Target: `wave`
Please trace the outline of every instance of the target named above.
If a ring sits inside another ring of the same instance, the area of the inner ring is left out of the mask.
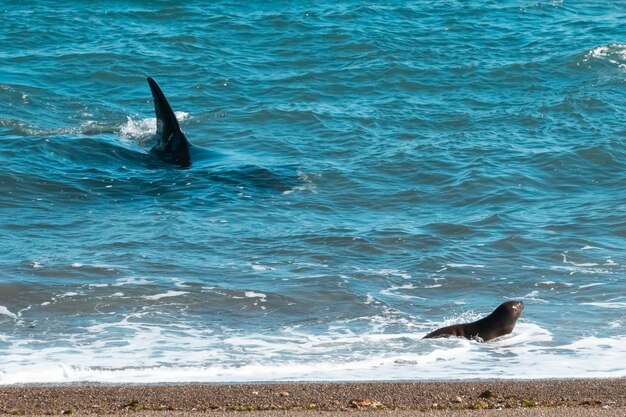
[[[597,47],[590,50],[585,53],[582,58],[582,63],[586,63],[593,64],[594,62],[611,64],[610,65],[622,70],[626,70],[626,44],[614,43]]]
[[[522,375],[527,379],[568,378],[572,375],[582,378],[613,377],[618,378],[626,376],[626,369],[619,360],[625,353],[626,337],[585,337],[565,345],[553,346],[550,332],[532,323],[521,323],[516,329],[516,334],[486,343],[479,343],[461,339],[420,340],[422,334],[351,335],[333,336],[293,334],[287,337],[271,338],[259,334],[228,338],[216,344],[206,337],[193,340],[178,336],[172,341],[155,328],[141,337],[131,338],[124,344],[103,341],[93,346],[75,346],[70,349],[51,347],[32,351],[23,344],[9,344],[0,373],[0,384],[94,382],[110,383],[122,380],[126,383],[228,382],[277,381],[330,381],[488,379],[494,378],[517,379]],[[160,347],[144,345],[145,337],[161,339]],[[329,354],[338,350],[347,354]],[[180,346],[185,346],[185,352],[181,354]],[[113,360],[118,365],[110,367]]]

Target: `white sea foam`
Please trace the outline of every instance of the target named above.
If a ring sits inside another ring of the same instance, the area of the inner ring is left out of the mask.
[[[251,291],[247,291],[244,293],[245,297],[252,298],[260,298],[264,302],[267,296],[266,295],[262,293],[258,293]]]
[[[400,285],[396,286],[392,286],[379,292],[383,295],[392,296],[407,299],[416,299],[425,300],[426,298],[420,296],[409,294],[403,293],[402,290],[413,290],[419,288],[413,283],[407,283]],[[441,285],[436,284],[433,286],[426,286],[421,288],[433,288]]]
[[[131,140],[137,140],[142,141],[150,138],[156,131],[156,118],[134,118],[127,116],[127,122],[120,127],[120,135],[122,139]],[[178,111],[174,112],[179,121],[183,121],[189,118],[189,113]]]
[[[383,269],[379,271],[380,274],[386,276],[397,276],[404,279],[410,279],[411,275],[405,271],[400,270],[396,269]]]
[[[626,302],[591,302],[587,303],[583,303],[581,304],[588,305],[599,307],[615,309],[619,309],[626,308]]]
[[[611,269],[601,267],[597,264],[572,264],[570,265],[559,265],[550,267],[551,270],[569,272],[569,275],[580,274],[590,274],[599,275],[612,274],[615,272]]]
[[[186,282],[180,279],[175,278],[175,279],[172,280],[175,286],[181,288],[188,288],[189,286]]]
[[[122,345],[101,340],[86,346],[78,344],[71,348],[52,346],[33,352],[28,341],[14,344],[7,352],[0,367],[0,384],[91,382],[116,382],[121,380],[132,383],[291,381],[299,380],[316,381],[324,380],[455,379],[527,378],[608,377],[626,377],[626,366],[623,360],[626,354],[626,337],[585,337],[563,346],[551,346],[552,334],[533,323],[520,323],[513,334],[485,343],[453,338],[422,340],[423,333],[377,334],[357,334],[350,332],[342,334],[312,335],[288,331],[281,336],[246,334],[219,339],[214,333],[190,330],[186,336],[170,337],[157,327],[144,327],[128,322],[115,324],[137,332]]]
[[[584,59],[585,63],[591,59],[605,60],[613,64],[622,69],[626,69],[626,44],[619,44],[615,43],[613,44],[597,47],[589,51],[586,55]]]
[[[448,267],[453,268],[483,268],[487,267],[485,265],[477,264],[473,264],[455,263],[450,263],[445,265]]]
[[[252,264],[251,266],[253,270],[258,271],[270,271],[274,270],[274,268],[270,266],[266,265],[256,264]]]
[[[4,306],[0,306],[0,315],[5,315],[12,318],[17,320],[18,318],[18,316],[10,311]]]
[[[520,298],[523,300],[531,300],[535,302],[543,303],[547,303],[548,301],[540,297],[540,293],[538,290],[534,290]]]
[[[357,272],[360,273],[383,276],[388,277],[398,277],[404,279],[410,279],[411,275],[407,272],[402,270],[389,268],[381,269],[363,269],[357,268]]]
[[[298,179],[300,180],[300,184],[291,189],[287,190],[283,192],[284,195],[288,195],[295,192],[302,191],[308,191],[314,194],[317,194],[316,186],[312,179],[313,175],[308,174],[298,168],[297,173]]]
[[[113,283],[114,286],[135,285],[142,285],[147,284],[150,282],[148,280],[144,278],[132,277],[127,277],[119,279],[118,279],[114,285]]]
[[[606,285],[606,283],[591,283],[587,284],[581,285],[577,288],[581,289],[593,287],[598,286]]]
[[[143,296],[143,298],[150,300],[158,300],[164,298],[175,297],[183,295],[188,294],[188,292],[182,291],[175,291],[171,290],[164,293],[157,294],[148,296]]]
[[[76,296],[79,294],[76,292],[68,292],[61,294],[56,297],[58,298],[63,298]]]

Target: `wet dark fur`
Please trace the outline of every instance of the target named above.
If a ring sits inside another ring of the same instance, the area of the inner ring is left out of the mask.
[[[423,338],[433,338],[454,336],[459,337],[464,337],[470,339],[480,339],[486,341],[511,333],[524,308],[523,302],[519,301],[507,301],[495,309],[491,314],[486,317],[471,323],[459,324],[449,326],[438,329],[428,334]]]

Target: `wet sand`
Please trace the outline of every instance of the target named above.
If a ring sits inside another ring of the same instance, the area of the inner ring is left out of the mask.
[[[0,387],[0,414],[13,415],[108,415],[120,413],[156,417],[173,417],[210,415],[215,416],[241,415],[241,412],[251,412],[256,416],[299,416],[348,414],[354,416],[368,415],[429,416],[555,416],[559,415],[578,416],[626,416],[626,379],[575,379],[571,380],[548,380],[518,381],[500,380],[473,382],[407,382],[244,384],[113,385],[82,384],[51,386],[14,386]]]

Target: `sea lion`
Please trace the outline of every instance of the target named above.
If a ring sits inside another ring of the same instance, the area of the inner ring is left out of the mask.
[[[454,336],[459,337],[464,337],[470,339],[478,339],[486,341],[511,333],[518,319],[521,315],[524,309],[524,305],[522,301],[508,301],[503,303],[498,307],[488,316],[474,322],[469,323],[452,325],[438,329],[426,335],[424,338],[433,338]]]

